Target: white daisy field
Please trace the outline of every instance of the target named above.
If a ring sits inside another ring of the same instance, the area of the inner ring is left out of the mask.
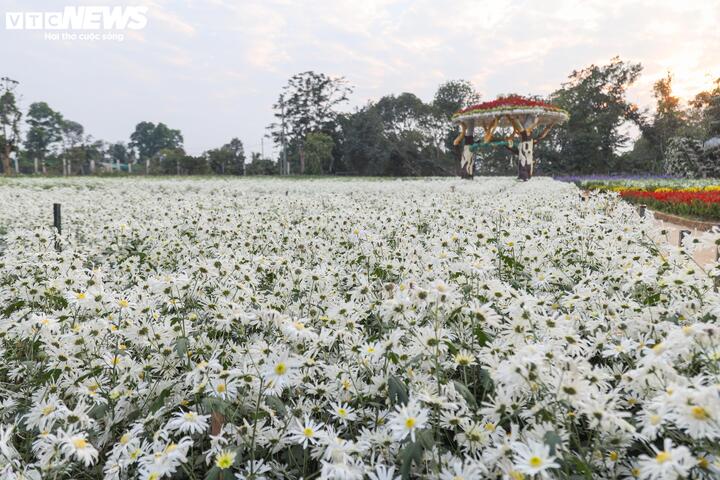
[[[655,226],[614,194],[597,194],[582,202],[576,186],[538,177],[524,184],[508,178],[389,180],[138,180],[96,179],[7,179],[0,188],[0,479],[317,479],[638,478],[642,479],[717,478],[720,474],[720,296],[714,289],[713,266],[698,265],[679,247],[653,243]],[[52,229],[52,203],[62,204],[62,236]]]

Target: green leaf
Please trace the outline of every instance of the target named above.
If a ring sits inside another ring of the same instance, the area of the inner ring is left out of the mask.
[[[400,471],[402,480],[407,480],[411,478],[411,471],[413,460],[416,464],[420,465],[422,461],[422,456],[423,450],[422,445],[418,442],[413,442],[406,445],[400,452],[400,458],[402,462]]]
[[[477,401],[472,393],[465,384],[458,381],[453,382],[455,388],[462,397],[467,401],[470,406],[475,407],[477,406]]]
[[[400,404],[404,405],[408,403],[409,398],[406,386],[401,382],[401,380],[394,376],[389,376],[388,383],[389,397],[393,405]]]
[[[206,474],[205,479],[206,480],[218,480],[219,476],[222,471],[221,469],[214,465],[213,466]]]
[[[187,355],[188,347],[188,338],[183,336],[184,337],[179,337],[176,342],[175,349],[178,354],[178,356],[182,358],[186,356]]]
[[[481,368],[479,374],[481,385],[483,389],[486,393],[492,391],[494,387],[494,383],[491,376],[487,370]]]
[[[275,396],[267,396],[264,400],[267,405],[282,416],[284,416],[288,413],[285,405],[281,399]]]
[[[2,312],[3,316],[8,317],[9,315],[23,307],[26,303],[22,300],[18,300],[18,301],[11,303],[4,308]]]
[[[557,446],[562,444],[562,440],[560,436],[554,431],[549,431],[545,433],[543,440],[545,444],[549,446],[551,455],[556,455]]]
[[[478,325],[474,328],[473,333],[477,340],[480,347],[484,347],[490,340],[490,338],[483,330],[481,325]]]
[[[97,405],[93,406],[89,413],[89,415],[92,419],[96,420],[100,420],[106,413],[108,408],[108,404],[95,404]]]
[[[231,403],[227,401],[220,398],[214,397],[207,397],[202,400],[203,407],[206,411],[217,412],[225,416],[233,412],[233,407]]]
[[[428,429],[424,429],[416,432],[416,442],[420,444],[424,450],[432,449],[435,444],[435,439],[432,430]]]
[[[165,401],[172,391],[170,387],[162,390],[158,397],[153,401],[149,408],[150,412],[154,413],[158,410],[164,406]]]

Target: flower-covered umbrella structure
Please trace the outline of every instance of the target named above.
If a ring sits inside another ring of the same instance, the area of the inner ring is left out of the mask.
[[[472,178],[474,167],[475,154],[478,149],[485,146],[504,146],[518,156],[518,175],[520,179],[527,180],[533,176],[533,152],[535,143],[545,138],[554,126],[568,120],[569,114],[561,108],[541,101],[532,100],[518,96],[511,96],[471,106],[458,111],[453,115],[452,120],[460,125],[460,133],[453,144],[458,145],[464,141],[461,162],[463,177]],[[481,141],[475,142],[475,128],[482,130]]]

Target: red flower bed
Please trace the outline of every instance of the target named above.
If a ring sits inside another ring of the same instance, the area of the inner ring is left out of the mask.
[[[628,190],[623,190],[620,193],[623,198],[652,199],[657,201],[666,202],[685,203],[689,204],[697,201],[705,203],[720,203],[720,191],[706,191],[690,192],[681,190],[656,192],[650,191]]]

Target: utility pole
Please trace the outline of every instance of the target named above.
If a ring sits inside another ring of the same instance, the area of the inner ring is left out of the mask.
[[[281,175],[289,175],[289,166],[287,160],[287,155],[285,127],[285,120],[284,101],[282,93],[280,96],[281,116],[281,140],[282,150]]]

